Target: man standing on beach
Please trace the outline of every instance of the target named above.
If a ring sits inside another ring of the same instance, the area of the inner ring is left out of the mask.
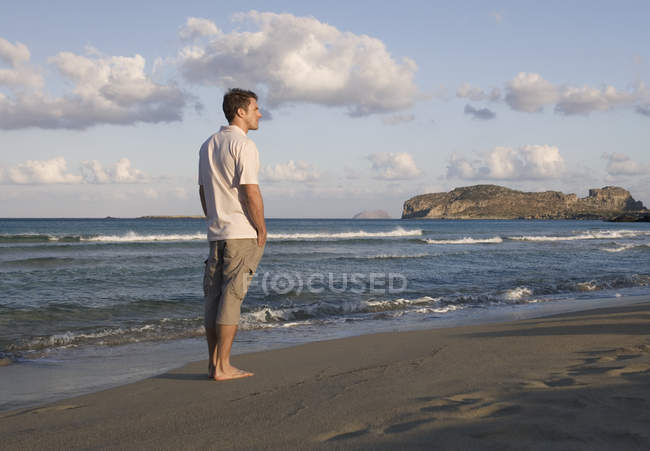
[[[247,135],[249,130],[256,130],[261,116],[255,92],[232,88],[224,95],[223,110],[229,124],[206,140],[201,147],[199,159],[199,190],[202,207],[207,220],[210,251],[206,262],[203,285],[205,300],[204,324],[209,351],[209,377],[219,381],[252,376],[253,373],[236,368],[230,364],[230,354],[240,317],[241,304],[245,296],[252,277],[262,256],[267,237],[262,196],[258,185],[259,155],[256,145]]]

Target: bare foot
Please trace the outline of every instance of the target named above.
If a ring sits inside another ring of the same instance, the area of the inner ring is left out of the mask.
[[[223,381],[227,380],[243,378],[253,376],[254,373],[242,370],[232,366],[227,370],[221,371],[215,368],[214,380],[219,381]]]
[[[208,370],[208,378],[210,379],[214,379],[216,370],[216,366],[212,363],[209,363]]]

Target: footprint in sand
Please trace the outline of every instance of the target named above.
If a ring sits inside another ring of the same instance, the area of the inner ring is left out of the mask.
[[[518,414],[523,410],[522,406],[505,402],[496,402],[489,396],[483,393],[475,392],[474,393],[462,394],[444,398],[430,399],[429,401],[430,405],[421,408],[420,411],[423,412],[468,419],[474,418],[498,417]]]
[[[613,376],[617,376],[636,375],[644,373],[650,371],[650,365],[644,364],[633,364],[624,367],[613,369],[607,372],[608,375]]]
[[[429,423],[435,420],[433,419],[424,419],[420,420],[416,420],[390,425],[382,431],[386,434],[392,434],[405,432],[415,428],[421,425]]]
[[[323,440],[325,442],[329,442],[340,441],[358,437],[364,435],[370,431],[367,428],[349,432],[340,433]]]
[[[525,389],[541,389],[558,388],[571,387],[575,388],[576,385],[579,385],[574,378],[557,376],[554,376],[550,378],[545,380],[532,380],[521,382],[520,385]]]

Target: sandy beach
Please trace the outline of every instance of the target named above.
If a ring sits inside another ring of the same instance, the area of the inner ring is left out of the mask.
[[[507,323],[410,332],[376,334],[308,344],[290,348],[236,356],[234,363],[257,373],[253,378],[217,383],[206,378],[206,362],[196,362],[154,378],[36,408],[5,412],[0,418],[2,449],[405,449],[649,449],[650,440],[650,298],[636,305],[599,309]]]

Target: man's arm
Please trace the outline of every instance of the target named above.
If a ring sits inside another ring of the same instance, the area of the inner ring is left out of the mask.
[[[200,185],[199,193],[200,197],[200,199],[203,211],[205,216],[207,217],[207,208],[206,203],[204,190],[203,185]]]
[[[244,195],[243,198],[245,205],[244,205],[251,221],[258,234],[257,241],[259,247],[264,246],[267,238],[267,234],[264,216],[264,208],[263,201],[259,187],[257,184],[243,184],[239,186]]]

